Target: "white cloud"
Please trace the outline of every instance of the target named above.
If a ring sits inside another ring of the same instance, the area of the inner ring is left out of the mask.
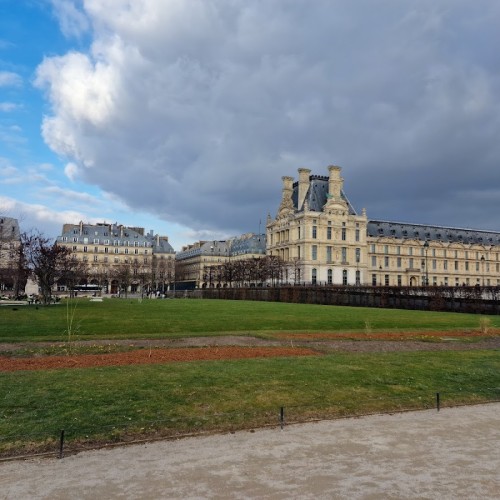
[[[500,77],[495,50],[500,19],[500,6],[492,2],[473,3],[464,0],[358,1],[341,0],[250,2],[242,0],[85,0],[82,16],[92,24],[93,42],[88,53],[70,52],[62,57],[47,58],[37,70],[37,85],[46,89],[53,113],[44,119],[43,134],[48,146],[78,166],[80,177],[127,202],[135,210],[145,210],[199,230],[229,232],[255,230],[268,211],[275,210],[280,199],[280,176],[294,174],[297,167],[308,166],[320,174],[326,174],[326,164],[335,163],[345,166],[346,187],[355,205],[362,204],[371,216],[398,218],[402,209],[419,219],[436,215],[419,202],[428,197],[444,203],[466,182],[476,188],[500,181],[500,171],[495,164],[500,154]],[[456,205],[456,217],[469,217],[464,201]],[[430,182],[439,173],[444,182]]]
[[[76,177],[78,176],[79,171],[78,167],[75,163],[71,162],[68,162],[64,168],[64,172],[66,176],[70,181],[74,182]]]
[[[20,107],[18,104],[10,102],[0,102],[0,112],[10,112],[14,111]]]
[[[67,37],[74,37],[79,38],[90,29],[90,24],[86,15],[78,6],[81,2],[74,3],[70,0],[52,0],[54,11],[59,21],[62,33]]]
[[[19,220],[21,230],[28,232],[34,230],[38,231],[48,236],[61,234],[63,224],[70,223],[77,223],[82,220],[92,223],[98,222],[97,219],[88,218],[85,213],[71,210],[56,210],[45,205],[21,202],[5,196],[0,196],[0,207],[5,215],[16,218]]]
[[[0,87],[17,87],[21,86],[23,81],[21,76],[16,73],[8,71],[0,71]]]

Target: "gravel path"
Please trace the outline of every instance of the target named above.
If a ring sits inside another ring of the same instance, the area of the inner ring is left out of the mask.
[[[367,417],[288,426],[281,432],[279,428],[212,436],[191,438],[85,452],[62,459],[35,459],[0,463],[0,499],[7,499],[156,499],[362,499],[498,499],[500,490],[500,403],[484,405]]]

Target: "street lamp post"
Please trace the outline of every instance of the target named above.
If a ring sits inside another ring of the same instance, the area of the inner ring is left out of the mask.
[[[429,284],[428,269],[428,255],[429,243],[427,239],[424,243],[425,259],[425,286],[428,286]]]

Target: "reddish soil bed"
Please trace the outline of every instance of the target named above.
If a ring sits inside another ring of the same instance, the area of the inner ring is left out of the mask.
[[[414,339],[423,340],[427,339],[468,338],[482,337],[483,338],[500,336],[500,332],[491,329],[489,332],[473,331],[437,331],[415,332],[388,332],[358,333],[344,333],[340,332],[326,333],[317,332],[307,333],[280,333],[274,334],[274,337],[282,339],[301,340],[327,339],[340,340],[344,339],[359,340],[410,340]]]
[[[221,346],[219,347],[185,348],[161,349],[143,349],[126,352],[103,354],[89,354],[69,356],[49,356],[26,358],[16,358],[0,357],[0,371],[34,370],[47,369],[78,368],[101,366],[113,366],[147,364],[156,364],[176,362],[236,359],[299,356],[313,356],[319,353],[311,349],[298,347],[255,347]]]

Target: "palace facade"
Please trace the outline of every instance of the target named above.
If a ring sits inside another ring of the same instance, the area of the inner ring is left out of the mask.
[[[358,214],[344,193],[340,166],[329,166],[329,176],[312,175],[309,169],[302,168],[298,170],[298,181],[288,176],[283,177],[282,199],[275,218],[268,216],[266,231],[268,255],[278,256],[288,264],[287,282],[318,284],[355,285],[414,286],[435,285],[450,286],[469,285],[500,286],[500,232],[403,223],[368,219],[365,208]]]

